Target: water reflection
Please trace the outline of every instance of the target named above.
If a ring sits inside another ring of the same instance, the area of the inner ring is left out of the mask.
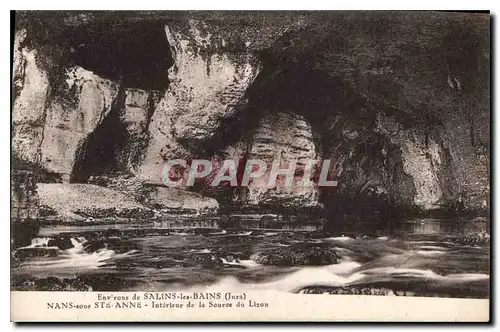
[[[413,220],[389,222],[385,230],[391,234],[454,234],[467,231],[484,232],[488,230],[488,224],[486,220],[456,220],[442,219],[444,220],[436,219],[413,219]]]
[[[421,219],[417,220],[412,220],[404,222],[395,222],[389,223],[389,231],[393,233],[425,234],[454,233],[458,231],[458,224],[453,221],[431,220],[424,220]]]

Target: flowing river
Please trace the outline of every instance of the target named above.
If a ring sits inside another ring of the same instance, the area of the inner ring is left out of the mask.
[[[228,291],[270,290],[297,293],[318,293],[456,297],[489,298],[490,244],[465,243],[457,240],[461,237],[456,231],[456,223],[427,220],[413,220],[394,224],[382,231],[369,235],[346,231],[332,237],[321,232],[272,229],[228,229],[206,228],[173,229],[157,225],[76,226],[72,227],[58,226],[42,228],[29,247],[18,248],[14,254],[16,263],[12,270],[12,290],[121,291],[209,291],[222,288]],[[288,266],[261,265],[253,259],[254,254],[278,249],[282,250],[297,244],[305,244],[333,250],[340,257],[337,264],[317,266],[300,265]]]

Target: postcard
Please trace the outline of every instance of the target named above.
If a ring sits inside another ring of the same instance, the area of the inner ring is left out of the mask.
[[[413,321],[486,322],[490,320],[490,12],[378,11],[16,11],[12,46],[11,181],[11,316],[12,322],[87,321],[258,321],[387,322]]]

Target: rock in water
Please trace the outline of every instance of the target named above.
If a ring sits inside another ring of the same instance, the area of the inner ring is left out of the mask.
[[[490,243],[490,235],[486,232],[467,232],[469,233],[464,233],[459,235],[456,239],[453,239],[453,242],[463,245],[474,246],[480,246],[489,245]]]
[[[74,247],[71,241],[71,238],[66,236],[64,237],[57,237],[54,239],[50,239],[47,244],[48,247],[57,247],[61,250],[64,250],[69,249]]]
[[[203,254],[195,257],[195,262],[205,268],[215,269],[223,267],[223,262],[219,256],[218,255],[208,254]]]
[[[265,265],[288,266],[298,266],[302,265],[309,266],[315,266],[335,264],[339,263],[340,258],[334,250],[327,248],[321,248],[320,246],[302,247],[293,246],[289,247],[283,247],[255,254],[251,256],[251,259],[258,263]]]
[[[60,249],[53,247],[24,247],[16,250],[14,254],[15,258],[16,258],[21,261],[25,260],[29,257],[54,257],[58,256],[58,250]]]

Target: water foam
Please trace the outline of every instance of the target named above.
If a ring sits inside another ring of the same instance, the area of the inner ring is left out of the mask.
[[[232,261],[227,261],[226,259],[222,258],[220,258],[225,265],[230,266],[248,268],[252,268],[261,267],[262,265],[253,261],[254,260],[240,260],[236,259]]]
[[[422,256],[430,256],[428,257],[438,256],[446,254],[446,252],[445,251],[437,250],[417,250],[416,253]]]
[[[227,231],[226,230],[222,230],[219,232],[213,232],[207,234],[209,235],[222,235],[227,234]]]
[[[31,244],[27,246],[21,247],[19,249],[33,248],[48,247],[48,242],[53,239],[49,237],[36,237],[31,240]]]
[[[350,237],[346,236],[342,236],[340,237],[332,237],[321,239],[323,240],[340,241],[347,241],[354,240]]]
[[[58,272],[64,274],[76,274],[83,270],[95,270],[109,263],[110,259],[119,259],[133,254],[137,252],[137,250],[132,250],[124,254],[116,254],[114,250],[103,248],[91,253],[85,252],[83,247],[88,241],[83,237],[70,238],[70,240],[74,247],[64,250],[60,250],[58,257],[51,257],[47,259],[30,261],[28,266],[24,266],[32,270],[54,272]]]

